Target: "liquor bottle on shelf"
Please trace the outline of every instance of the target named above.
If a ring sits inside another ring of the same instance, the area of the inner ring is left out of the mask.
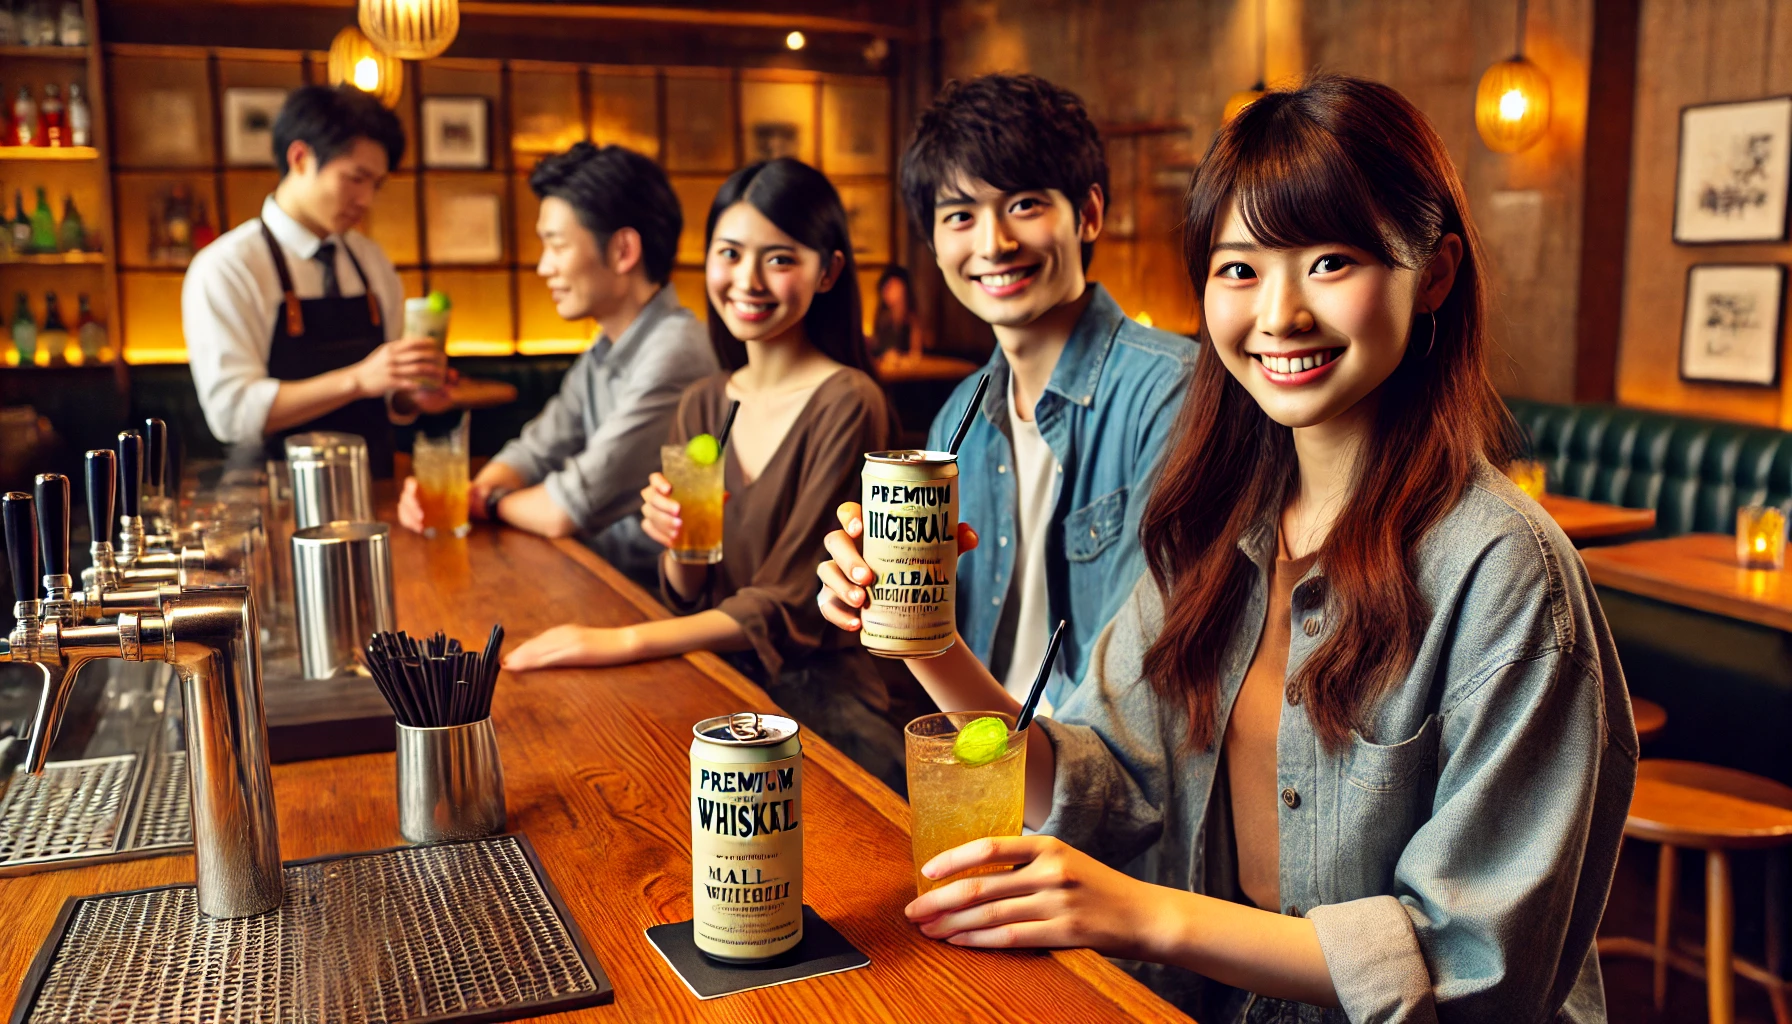
[[[68,87],[68,115],[69,137],[71,146],[84,147],[92,145],[92,114],[80,83],[71,83]]]
[[[19,42],[18,21],[12,0],[0,0],[0,45],[14,45]]]
[[[87,33],[85,20],[81,5],[75,0],[63,0],[58,19],[58,42],[64,46],[82,46],[87,44]]]
[[[42,254],[52,254],[58,251],[58,236],[55,218],[44,187],[38,185],[36,206],[30,218],[30,251]]]
[[[66,108],[61,98],[59,86],[50,82],[43,87],[44,98],[40,106],[40,126],[43,138],[41,144],[52,147],[64,147],[69,146]]]
[[[107,346],[107,335],[105,326],[93,317],[89,296],[83,293],[79,297],[79,311],[76,329],[77,341],[85,363],[100,362]]]
[[[216,240],[218,233],[210,220],[205,200],[199,199],[196,203],[196,208],[192,228],[192,246],[195,252]]]
[[[9,225],[13,254],[21,255],[31,252],[32,221],[25,214],[21,192],[15,189],[15,202],[14,215]]]
[[[83,251],[87,244],[86,235],[83,222],[72,196],[66,196],[58,240],[60,251],[65,253]]]
[[[16,296],[15,312],[11,324],[11,337],[18,356],[20,365],[30,365],[34,363],[36,352],[37,325],[31,313],[26,293],[20,290]]]
[[[45,320],[38,336],[38,347],[48,357],[44,361],[51,364],[62,364],[66,362],[67,351],[71,338],[70,332],[61,315],[57,297],[55,291],[46,291],[45,296]]]
[[[31,94],[28,86],[21,85],[12,107],[12,123],[8,133],[7,144],[17,146],[42,145],[37,105]]]
[[[173,186],[166,203],[163,222],[169,260],[184,265],[190,260],[194,250],[191,195],[186,185],[182,183]]]
[[[17,13],[19,43],[29,46],[54,45],[57,32],[57,25],[47,0],[20,0]]]

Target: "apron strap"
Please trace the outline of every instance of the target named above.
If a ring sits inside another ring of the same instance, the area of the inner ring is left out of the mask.
[[[283,302],[288,336],[296,338],[304,335],[304,325],[300,302],[296,295],[287,263],[282,250],[264,221],[258,221],[261,232],[270,250],[283,293]]]
[[[383,325],[381,309],[371,287],[371,283],[361,266],[345,236],[342,241],[342,247],[355,271],[362,281],[372,324],[377,327]]]

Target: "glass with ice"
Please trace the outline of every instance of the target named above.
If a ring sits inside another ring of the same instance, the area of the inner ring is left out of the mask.
[[[672,549],[673,558],[679,562],[693,564],[714,564],[723,560],[722,517],[724,498],[723,464],[719,444],[711,434],[699,434],[685,445],[662,445],[662,472],[672,486],[672,499],[678,503],[682,529]]]
[[[412,451],[412,473],[417,481],[419,500],[423,511],[426,537],[466,537],[470,531],[468,494],[470,482],[468,431],[469,414],[463,411],[443,417],[424,416],[419,420]]]
[[[922,875],[921,868],[940,853],[980,838],[1021,835],[1024,810],[1026,735],[1014,731],[1014,716],[992,712],[947,712],[923,716],[909,723],[905,730],[908,793],[911,809],[914,870],[918,896],[968,875],[1008,871],[1006,866],[986,867],[935,880]]]

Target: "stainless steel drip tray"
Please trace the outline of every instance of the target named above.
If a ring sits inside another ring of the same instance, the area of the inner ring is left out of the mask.
[[[215,920],[200,916],[191,884],[69,899],[32,965],[13,1009],[12,1022],[141,1024],[200,1021],[311,1022],[498,1022],[595,1005],[612,999],[611,984],[523,835],[510,835],[290,862],[285,867],[286,896],[282,907],[253,919]]]

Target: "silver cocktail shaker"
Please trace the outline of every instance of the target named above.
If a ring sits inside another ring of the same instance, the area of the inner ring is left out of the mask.
[[[301,670],[304,679],[325,679],[354,668],[357,653],[373,633],[396,629],[389,526],[383,523],[334,523],[297,530],[291,539]]]
[[[357,435],[328,432],[312,432],[294,435],[285,441],[286,457],[291,477],[294,524],[300,529],[336,522],[374,522],[373,495],[368,451],[365,440]]]

